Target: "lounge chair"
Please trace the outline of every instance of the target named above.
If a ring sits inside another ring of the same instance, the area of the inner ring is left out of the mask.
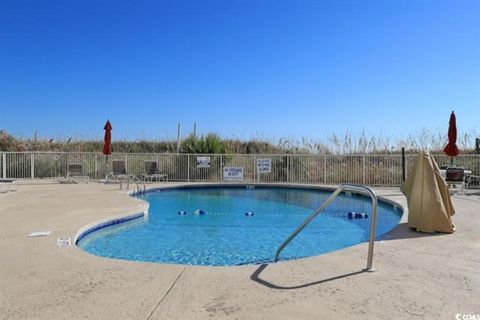
[[[69,183],[78,183],[79,181],[83,181],[86,183],[90,182],[89,181],[89,176],[84,174],[84,169],[82,164],[68,164],[67,171],[66,182]]]
[[[466,175],[464,179],[464,190],[467,189],[469,189],[480,188],[480,176],[472,175]]]
[[[126,173],[125,161],[123,160],[113,160],[112,163],[112,173],[111,171],[110,176],[112,180],[125,181],[129,181],[131,180],[136,176],[129,174]]]
[[[0,179],[0,193],[5,193],[9,192],[18,191],[20,185],[16,183],[13,183],[16,181],[12,179]]]
[[[460,185],[461,186],[461,190],[463,191],[465,187],[465,172],[464,168],[456,167],[447,167],[446,170],[445,176],[445,180],[448,186],[456,186]]]
[[[158,171],[157,162],[155,161],[145,161],[145,172],[143,175],[143,180],[146,181],[157,181],[162,180],[166,182],[168,178],[167,174],[161,174],[159,170]]]

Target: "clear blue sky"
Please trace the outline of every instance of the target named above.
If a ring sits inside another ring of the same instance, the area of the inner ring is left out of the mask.
[[[459,130],[471,132],[480,129],[480,1],[398,0],[362,1],[282,0],[124,1],[55,0],[43,1],[2,0],[0,7],[0,127],[14,134],[31,137],[36,129],[40,136],[103,138],[102,127],[107,118],[112,121],[114,139],[174,138],[177,121],[189,129],[196,121],[200,132],[214,131],[228,137],[261,138],[295,137],[322,138],[334,132],[341,133],[347,131],[396,136],[407,135],[423,128],[446,131],[450,110],[456,110]]]

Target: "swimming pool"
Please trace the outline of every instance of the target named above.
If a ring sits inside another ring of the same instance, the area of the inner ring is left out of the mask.
[[[304,219],[316,209],[331,192],[322,189],[260,186],[235,186],[225,187],[212,186],[208,187],[190,187],[153,190],[139,197],[150,203],[148,216],[102,228],[81,236],[76,244],[82,249],[95,255],[128,260],[212,266],[253,264],[272,261],[276,249]],[[354,194],[342,194],[320,215],[286,247],[281,256],[281,260],[296,259],[334,251],[366,241],[369,239],[370,217],[349,219],[348,212],[370,213],[371,209],[370,198]],[[377,237],[394,228],[401,218],[403,210],[385,202],[379,200],[376,230]]]

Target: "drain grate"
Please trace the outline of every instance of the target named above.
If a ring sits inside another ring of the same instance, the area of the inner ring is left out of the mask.
[[[71,246],[72,244],[71,237],[61,237],[57,239],[57,246],[62,247]]]

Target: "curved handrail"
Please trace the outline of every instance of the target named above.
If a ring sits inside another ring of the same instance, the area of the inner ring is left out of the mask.
[[[126,184],[127,191],[130,187],[130,183],[135,183],[137,187],[136,192],[140,194],[141,193],[145,193],[146,189],[145,181],[143,181],[136,176],[137,175],[129,174],[125,174],[127,175],[122,175],[120,179],[117,180],[120,182],[120,190],[122,190],[124,181]],[[142,191],[141,185],[143,185],[143,189]]]
[[[318,209],[314,212],[299,226],[295,230],[278,248],[275,254],[274,262],[278,262],[280,254],[287,245],[313,220],[342,192],[347,191],[352,191],[358,193],[367,193],[370,197],[372,201],[372,209],[370,229],[370,236],[366,270],[368,271],[372,270],[373,262],[373,255],[375,236],[375,228],[377,216],[377,206],[378,202],[377,197],[374,191],[368,187],[361,185],[342,184],[324,201]]]
[[[146,191],[146,189],[145,182],[141,180],[136,176],[135,175],[131,175],[128,181],[127,185],[127,189],[129,189],[129,185],[131,181],[132,182],[136,184],[137,188],[136,192],[140,194],[141,193]],[[143,192],[140,185],[140,184],[143,184]]]

